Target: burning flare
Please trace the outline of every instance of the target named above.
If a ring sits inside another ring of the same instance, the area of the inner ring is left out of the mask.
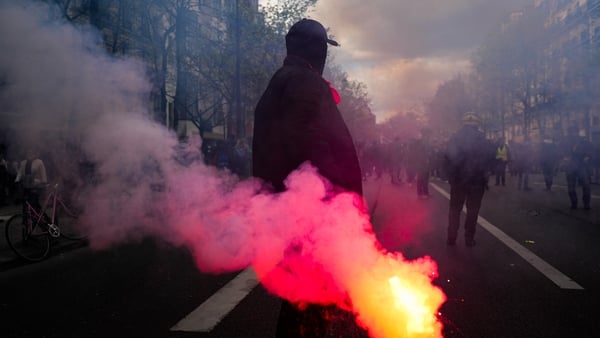
[[[437,276],[437,266],[431,258],[427,257],[407,262],[401,254],[386,252],[377,241],[361,198],[351,193],[340,194],[326,200],[326,185],[313,168],[306,166],[288,177],[288,191],[272,201],[271,208],[286,211],[285,227],[295,227],[294,238],[288,238],[286,243],[293,243],[294,250],[259,252],[255,257],[253,265],[264,286],[279,296],[300,304],[307,302],[322,304],[335,304],[354,313],[359,324],[368,330],[372,338],[413,337],[441,337],[442,324],[437,320],[438,309],[446,299],[442,291],[431,283]]]

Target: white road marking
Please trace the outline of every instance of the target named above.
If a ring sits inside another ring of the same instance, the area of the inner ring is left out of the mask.
[[[243,271],[227,284],[214,294],[198,307],[169,330],[174,331],[199,332],[210,332],[228,313],[234,309],[237,304],[251,292],[259,283],[255,273],[252,269],[249,268]]]
[[[486,230],[506,245],[549,279],[561,288],[566,289],[572,289],[583,290],[584,288],[567,276],[521,245],[498,228],[479,215],[478,219],[478,223]],[[430,183],[434,189],[448,199],[450,199],[450,195],[445,190],[433,183]],[[466,212],[466,208],[463,208],[463,212]]]

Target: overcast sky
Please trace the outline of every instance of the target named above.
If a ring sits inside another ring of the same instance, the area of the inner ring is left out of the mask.
[[[365,83],[372,101],[372,108],[379,121],[398,111],[418,110],[419,104],[433,95],[438,84],[467,68],[470,54],[508,13],[522,9],[534,0],[369,0],[320,0],[309,16],[322,22],[342,46],[334,52],[336,63],[346,70],[352,79]]]

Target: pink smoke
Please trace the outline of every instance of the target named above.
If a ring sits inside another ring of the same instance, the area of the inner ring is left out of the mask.
[[[241,180],[229,173],[204,164],[200,155],[200,141],[181,146],[173,132],[149,119],[146,101],[149,87],[140,62],[126,59],[114,60],[93,43],[96,35],[87,29],[84,33],[67,23],[46,22],[44,8],[19,5],[3,5],[0,17],[0,49],[12,51],[0,55],[0,69],[7,70],[7,79],[11,86],[0,93],[19,120],[48,121],[35,126],[41,133],[51,124],[75,132],[85,156],[96,164],[98,181],[80,192],[85,205],[82,225],[89,231],[91,248],[108,250],[111,245],[151,236],[190,250],[200,270],[217,274],[253,266],[265,288],[275,294],[298,303],[337,304],[354,312],[362,325],[369,328],[374,337],[414,334],[440,335],[441,329],[434,315],[445,298],[440,290],[430,285],[437,272],[436,263],[426,257],[412,262],[405,261],[401,254],[384,251],[374,235],[364,200],[351,193],[332,195],[328,184],[308,162],[288,177],[286,193],[269,194],[258,179]],[[184,166],[179,159],[183,157],[199,159]],[[77,159],[65,157],[59,163],[69,163]],[[385,313],[377,311],[384,304]]]

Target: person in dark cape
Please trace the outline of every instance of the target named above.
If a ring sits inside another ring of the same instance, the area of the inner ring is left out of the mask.
[[[265,181],[276,194],[285,191],[284,179],[306,161],[317,168],[319,174],[332,184],[332,193],[343,192],[353,192],[362,196],[362,174],[353,140],[337,106],[339,95],[322,76],[326,61],[328,45],[339,46],[337,42],[329,38],[325,29],[319,22],[309,19],[302,19],[291,27],[286,36],[287,55],[282,65],[273,76],[255,109],[253,143],[252,147],[253,175]],[[353,314],[334,305],[324,305],[310,304],[303,306],[283,300],[277,327],[277,337],[368,337],[367,333],[355,323]],[[293,253],[297,248],[285,252]]]

